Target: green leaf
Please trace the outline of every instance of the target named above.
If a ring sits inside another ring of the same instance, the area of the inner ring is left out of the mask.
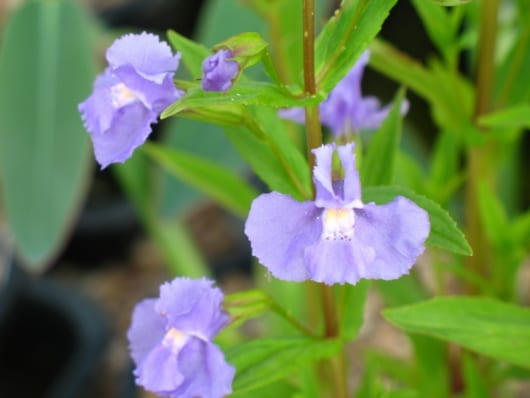
[[[259,62],[267,50],[268,44],[259,33],[253,32],[245,32],[233,36],[214,46],[212,50],[217,50],[226,48],[232,51],[234,60],[237,61],[241,69],[247,68]]]
[[[409,332],[429,335],[444,340],[453,342],[473,351],[498,359],[529,368],[530,365],[530,309],[488,298],[472,297],[441,297],[415,304],[383,311],[384,317],[393,324]]]
[[[227,92],[206,92],[199,86],[194,87],[189,89],[185,96],[178,100],[163,111],[161,118],[166,118],[174,115],[184,110],[199,108],[207,108],[212,105],[233,105],[237,104],[242,105],[263,105],[277,108],[284,107],[293,107],[318,104],[322,100],[322,96],[302,97],[298,97],[294,95],[286,89],[271,83],[261,82],[244,81],[240,80]]]
[[[491,187],[482,180],[478,185],[478,193],[477,198],[481,223],[484,229],[485,234],[492,243],[498,247],[500,244],[506,243],[508,226],[508,219],[504,208],[499,198],[494,193]]]
[[[300,194],[296,187],[291,183],[291,179],[284,169],[271,149],[267,144],[265,137],[258,138],[247,129],[239,128],[227,128],[225,133],[241,156],[250,164],[253,170],[267,185],[272,190],[281,192],[298,198]]]
[[[298,191],[293,197],[303,201],[311,196],[312,186],[310,168],[306,159],[300,150],[295,144],[284,124],[279,118],[276,111],[274,109],[263,107],[255,107],[251,109],[252,115],[251,119],[255,129],[261,131],[266,138],[272,151],[288,175],[291,183]]]
[[[199,277],[209,274],[208,267],[190,236],[185,226],[179,220],[160,219],[157,213],[157,203],[155,199],[155,192],[151,170],[147,157],[142,151],[136,151],[128,161],[122,164],[114,164],[112,168],[122,187],[127,194],[148,233],[158,247],[172,275],[184,275],[190,277]]]
[[[379,204],[386,203],[399,195],[407,197],[428,212],[431,225],[431,229],[430,234],[427,240],[428,244],[462,255],[472,255],[472,250],[456,223],[447,212],[436,203],[425,197],[414,193],[404,188],[398,187],[368,187],[363,190],[363,196],[364,202],[374,201]]]
[[[343,0],[341,4],[341,9],[335,12],[334,16],[329,20],[317,38],[315,45],[315,66],[318,90],[328,94],[336,85],[350,70],[361,54],[379,31],[390,10],[398,0],[361,0],[357,1]]]
[[[245,169],[245,162],[237,153],[228,139],[224,136],[222,127],[211,123],[205,123],[181,117],[169,119],[164,125],[164,132],[161,144],[205,158],[215,159],[215,162],[233,171],[238,172]],[[204,193],[184,182],[175,178],[164,170],[158,169],[160,176],[154,176],[158,185],[157,196],[159,200],[158,213],[163,217],[178,215],[183,216],[199,200],[204,199]]]
[[[374,69],[406,86],[424,98],[430,103],[434,118],[439,125],[445,127],[449,131],[457,131],[461,133],[463,129],[467,130],[472,116],[474,100],[474,89],[468,81],[434,60],[430,63],[430,68],[426,69],[420,62],[413,59],[382,40],[376,39],[370,46],[371,53],[370,64]]]
[[[447,354],[444,343],[428,336],[417,335],[413,335],[409,337],[413,346],[415,359],[413,377],[415,381],[415,386],[419,392],[420,397],[438,396],[443,397],[447,396],[448,379],[447,364],[446,362]],[[378,288],[382,295],[387,306],[395,307],[418,302],[426,299],[428,295],[423,284],[418,281],[411,273],[397,280],[391,281],[377,281]]]
[[[530,104],[520,104],[511,107],[495,111],[483,116],[479,120],[479,124],[486,127],[495,128],[499,127],[506,128],[530,128]]]
[[[478,366],[474,358],[468,353],[463,352],[463,372],[465,388],[465,398],[484,398],[490,396],[489,392],[490,390],[486,384],[483,376],[480,371]]]
[[[522,102],[527,102],[530,98],[530,75],[528,71],[530,67],[530,30],[528,8],[528,2],[524,1],[518,1],[518,5],[514,15],[515,19],[511,23],[512,32],[517,35],[517,40],[513,40],[512,48],[499,60],[500,64],[495,75],[495,93],[493,96],[497,105],[504,106],[507,104],[512,105],[518,104]]]
[[[528,211],[517,217],[513,222],[510,227],[510,234],[513,240],[516,244],[526,248],[530,249],[530,211]]]
[[[420,17],[431,40],[445,57],[449,48],[455,42],[454,32],[451,25],[450,17],[446,9],[426,0],[413,0],[412,3]]]
[[[282,339],[261,339],[248,342],[229,349],[226,353],[227,361],[236,367],[236,375],[233,385],[234,393],[240,393],[253,390],[283,378],[303,368],[320,359],[333,356],[341,347],[341,343],[336,340],[321,340],[305,338],[286,338]]]
[[[163,220],[153,217],[149,222],[148,228],[150,235],[161,250],[167,265],[172,275],[179,276],[185,276],[193,278],[197,278],[202,277],[211,273],[205,261],[195,243],[191,237],[187,228],[178,220]]]
[[[417,335],[411,335],[411,340],[414,350],[414,356],[416,360],[416,381],[415,386],[420,393],[420,397],[449,397],[449,378],[447,362],[448,353],[447,347],[444,343],[429,336]]]
[[[437,137],[431,162],[430,179],[435,186],[445,186],[452,180],[457,173],[459,168],[460,156],[463,148],[460,144],[461,142],[453,135],[443,130]]]
[[[204,46],[193,41],[170,29],[167,33],[168,39],[174,50],[180,52],[182,55],[182,60],[193,79],[199,79],[202,75],[202,62],[210,53],[209,49]]]
[[[363,159],[361,171],[361,178],[365,186],[387,185],[393,183],[394,172],[397,154],[399,147],[402,127],[401,106],[404,96],[404,90],[400,90],[387,117],[378,131],[373,137],[366,155]],[[384,163],[381,159],[385,159]]]
[[[272,301],[269,295],[261,290],[255,289],[226,295],[224,301],[224,307],[230,316],[231,320],[230,327],[235,327],[248,320],[259,316],[270,309]]]
[[[283,381],[279,381],[266,385],[265,387],[256,389],[249,392],[238,393],[236,392],[231,394],[230,397],[245,398],[276,398],[280,397],[285,398],[295,398],[299,397],[299,392],[297,388],[291,384]]]
[[[432,1],[443,6],[457,6],[465,4],[471,2],[471,0],[429,0]]]
[[[340,318],[340,336],[347,341],[351,341],[356,338],[364,320],[365,304],[369,285],[370,285],[368,280],[363,280],[354,285],[350,285],[348,284],[340,288],[342,292],[342,298],[339,309],[341,315]]]
[[[9,19],[3,39],[0,63],[0,169],[8,221],[19,251],[27,265],[36,271],[41,271],[61,246],[80,207],[87,185],[92,163],[87,135],[76,106],[90,94],[94,73],[87,21],[79,8],[72,1],[32,1],[25,4]]]
[[[306,160],[291,139],[289,133],[273,109],[262,107],[249,108],[244,120],[248,130],[237,128],[231,128],[226,130],[227,135],[241,155],[247,160],[257,174],[271,189],[288,194],[300,201],[311,197],[312,189],[309,168]]]
[[[252,188],[241,178],[229,170],[207,160],[178,150],[160,146],[156,144],[146,143],[142,148],[150,157],[166,169],[176,177],[181,179],[203,191],[235,214],[244,218],[248,213],[252,201],[257,196],[257,192]]]

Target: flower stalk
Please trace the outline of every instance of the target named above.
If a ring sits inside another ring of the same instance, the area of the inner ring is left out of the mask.
[[[303,0],[303,54],[304,76],[305,93],[310,96],[316,94],[314,48],[315,36],[315,4],[314,0]],[[315,158],[312,150],[322,145],[322,132],[318,106],[309,106],[305,108],[307,154],[311,170],[315,164]],[[325,323],[325,336],[328,338],[333,338],[338,336],[339,329],[337,316],[332,287],[325,284],[321,284],[321,292],[323,311]],[[332,378],[334,397],[339,398],[345,398],[348,396],[346,379],[346,368],[344,365],[344,353],[342,349],[335,358],[331,359],[333,372]]]
[[[306,95],[311,96],[316,94],[314,49],[315,33],[315,4],[314,0],[303,0],[303,53],[304,81],[305,91]],[[318,106],[309,106],[305,108],[306,116],[307,153],[311,168],[314,164],[314,157],[311,150],[322,145],[322,133],[319,114],[319,110]]]
[[[490,146],[486,145],[482,146],[469,148],[467,153],[469,181],[466,189],[467,227],[467,235],[474,252],[473,256],[468,257],[469,268],[473,270],[479,275],[486,277],[489,270],[489,257],[487,239],[481,226],[479,211],[476,204],[478,199],[478,186],[481,181],[492,182],[492,178],[489,157]],[[477,65],[476,98],[474,113],[474,121],[478,120],[481,116],[489,112],[492,104],[492,92],[495,69],[494,62],[494,57],[498,23],[499,0],[492,0],[481,3],[481,22]]]

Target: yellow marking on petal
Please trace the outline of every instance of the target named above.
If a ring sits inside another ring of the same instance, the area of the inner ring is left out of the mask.
[[[171,351],[175,354],[179,352],[188,340],[189,336],[185,333],[175,328],[171,328],[165,335],[162,344],[167,347],[171,349]]]
[[[110,88],[112,101],[113,106],[117,107],[121,107],[130,103],[136,100],[137,96],[123,83],[118,83]]]
[[[323,211],[322,222],[323,227],[322,238],[328,240],[351,240],[354,230],[354,211],[350,208],[328,208]]]

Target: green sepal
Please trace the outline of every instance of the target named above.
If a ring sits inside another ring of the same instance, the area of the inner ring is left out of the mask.
[[[212,50],[217,51],[221,49],[227,49],[231,51],[233,55],[231,59],[236,61],[239,65],[241,70],[254,65],[260,61],[268,47],[268,43],[263,39],[259,33],[253,32],[245,32],[234,36],[233,36],[214,46]]]

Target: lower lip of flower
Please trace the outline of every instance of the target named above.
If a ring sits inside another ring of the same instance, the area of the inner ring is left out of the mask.
[[[324,210],[322,217],[322,223],[323,229],[322,234],[322,238],[326,240],[351,240],[354,230],[354,224],[355,222],[353,209],[349,208],[328,208]]]

